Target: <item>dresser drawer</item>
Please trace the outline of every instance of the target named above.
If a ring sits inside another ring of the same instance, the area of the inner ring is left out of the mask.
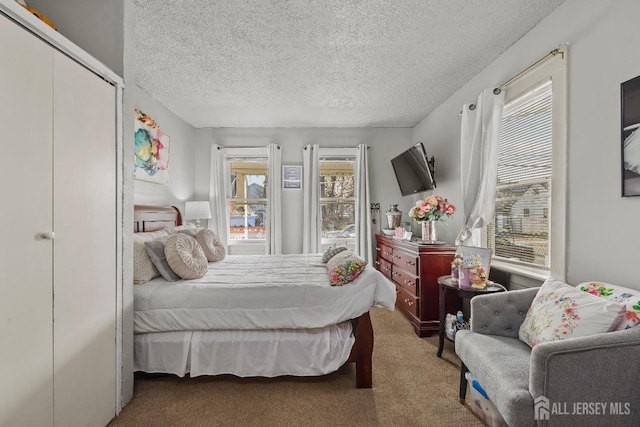
[[[393,262],[393,249],[390,247],[380,243],[378,243],[376,247],[377,254],[378,256],[383,258],[390,262]]]
[[[419,296],[418,290],[419,288],[418,284],[420,280],[415,276],[410,274],[394,265],[392,268],[392,279],[393,281],[407,290],[414,296]]]
[[[396,304],[399,308],[406,312],[411,314],[414,316],[418,316],[418,298],[408,293],[408,292],[398,285],[396,285],[396,291],[397,295]]]
[[[392,264],[388,261],[380,257],[379,256],[376,260],[376,268],[384,274],[387,278],[392,279]]]
[[[397,250],[392,252],[393,260],[393,264],[400,266],[404,270],[412,274],[417,275],[418,273],[418,263],[419,259],[417,256],[413,255]]]

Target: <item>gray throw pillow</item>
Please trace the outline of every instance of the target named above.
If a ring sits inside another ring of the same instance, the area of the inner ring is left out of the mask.
[[[166,238],[161,240],[156,240],[144,242],[145,248],[152,262],[164,279],[168,281],[174,281],[179,280],[182,278],[171,269],[165,255],[165,246]]]
[[[335,247],[331,247],[327,249],[323,255],[322,260],[322,262],[326,263],[337,254],[341,252],[346,251],[348,248],[344,246],[339,246]]]

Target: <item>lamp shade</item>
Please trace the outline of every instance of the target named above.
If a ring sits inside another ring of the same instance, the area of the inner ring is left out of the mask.
[[[185,203],[185,220],[189,220],[210,219],[212,218],[210,207],[210,203],[207,201],[191,201]]]

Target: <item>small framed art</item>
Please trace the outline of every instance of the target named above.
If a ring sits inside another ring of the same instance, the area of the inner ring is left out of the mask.
[[[284,165],[283,168],[282,179],[283,177],[283,189],[302,189],[302,165]]]

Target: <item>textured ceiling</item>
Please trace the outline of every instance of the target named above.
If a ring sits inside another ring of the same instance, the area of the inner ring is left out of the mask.
[[[178,0],[135,0],[135,26],[136,84],[187,122],[196,127],[413,127],[545,17],[564,0]]]

